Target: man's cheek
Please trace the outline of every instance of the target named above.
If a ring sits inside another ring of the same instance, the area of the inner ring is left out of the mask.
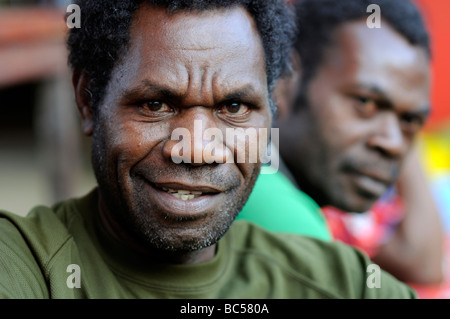
[[[132,157],[141,158],[145,155],[161,141],[168,138],[170,136],[167,124],[154,126],[147,123],[140,123],[135,125],[126,125],[118,126],[116,131],[119,134],[115,134],[110,137],[110,141],[111,149],[119,153],[123,153],[128,157]]]

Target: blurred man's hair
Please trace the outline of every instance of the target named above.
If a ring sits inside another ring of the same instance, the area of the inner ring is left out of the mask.
[[[297,22],[299,29],[299,33],[295,43],[295,48],[300,56],[302,64],[302,90],[306,89],[308,83],[314,76],[322,61],[325,49],[331,44],[334,31],[344,23],[356,21],[362,19],[366,19],[370,16],[371,12],[367,12],[368,5],[375,4],[381,7],[381,19],[382,23],[387,23],[409,41],[412,45],[416,45],[424,49],[431,58],[430,38],[419,10],[415,4],[409,0],[296,0],[296,7]]]

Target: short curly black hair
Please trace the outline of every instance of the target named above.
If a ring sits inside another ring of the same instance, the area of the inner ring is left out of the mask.
[[[113,69],[119,58],[126,52],[130,34],[130,28],[135,12],[144,1],[150,4],[167,8],[169,12],[176,12],[182,10],[192,10],[199,11],[238,6],[244,7],[254,19],[262,40],[265,55],[267,78],[269,90],[273,89],[277,79],[288,69],[289,61],[288,57],[295,35],[295,21],[293,10],[282,0],[143,0],[120,0],[116,1],[100,0],[78,0],[74,3],[80,6],[82,28],[71,28],[67,42],[69,53],[69,63],[74,71],[85,73],[89,80],[88,90],[91,95],[91,106],[95,109],[102,100]]]
[[[295,48],[299,54],[302,62],[302,85],[304,89],[322,62],[324,50],[332,41],[333,32],[342,24],[360,19],[368,18],[371,13],[367,11],[368,6],[374,4],[378,5],[381,10],[381,20],[387,23],[409,41],[412,45],[416,45],[424,49],[431,58],[430,38],[418,7],[411,0],[296,0],[295,7],[299,32],[295,44]]]

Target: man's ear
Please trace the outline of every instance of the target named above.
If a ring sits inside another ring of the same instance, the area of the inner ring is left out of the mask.
[[[72,76],[72,83],[74,88],[75,98],[77,106],[78,111],[81,119],[81,123],[83,132],[86,136],[91,136],[93,132],[94,122],[94,117],[92,107],[91,105],[92,101],[92,97],[88,89],[89,80],[84,72],[75,71]]]
[[[291,54],[291,73],[278,81],[273,93],[275,102],[278,107],[278,120],[282,120],[286,118],[291,114],[298,92],[300,84],[301,76],[301,61],[299,55],[294,49]]]

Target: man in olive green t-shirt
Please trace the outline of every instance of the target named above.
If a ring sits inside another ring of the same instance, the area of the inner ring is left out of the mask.
[[[276,235],[242,221],[233,222],[250,194],[261,167],[261,161],[238,160],[243,151],[250,151],[255,142],[235,143],[224,138],[227,129],[233,129],[237,142],[246,140],[246,130],[253,128],[257,140],[271,127],[273,104],[270,99],[270,91],[286,67],[293,27],[291,16],[283,1],[153,1],[133,1],[79,0],[83,14],[82,27],[71,29],[68,41],[76,101],[84,134],[92,137],[92,163],[99,187],[84,198],[66,201],[49,208],[37,207],[25,218],[1,212],[0,225],[0,296],[6,298],[307,298],[410,298],[415,296],[411,289],[379,269],[373,273],[370,261],[360,253],[347,246],[294,235]],[[259,156],[266,150],[257,147]]]
[[[415,296],[410,288],[397,282],[391,275],[377,270],[368,258],[346,245],[293,235],[277,235],[243,221],[236,221],[217,245],[214,257],[205,262],[188,264],[156,263],[154,256],[137,253],[107,231],[99,218],[98,204],[99,196],[97,189],[81,199],[69,200],[51,207],[35,207],[27,218],[5,213],[0,213],[0,298],[203,298],[263,299],[274,298],[403,298]]]

